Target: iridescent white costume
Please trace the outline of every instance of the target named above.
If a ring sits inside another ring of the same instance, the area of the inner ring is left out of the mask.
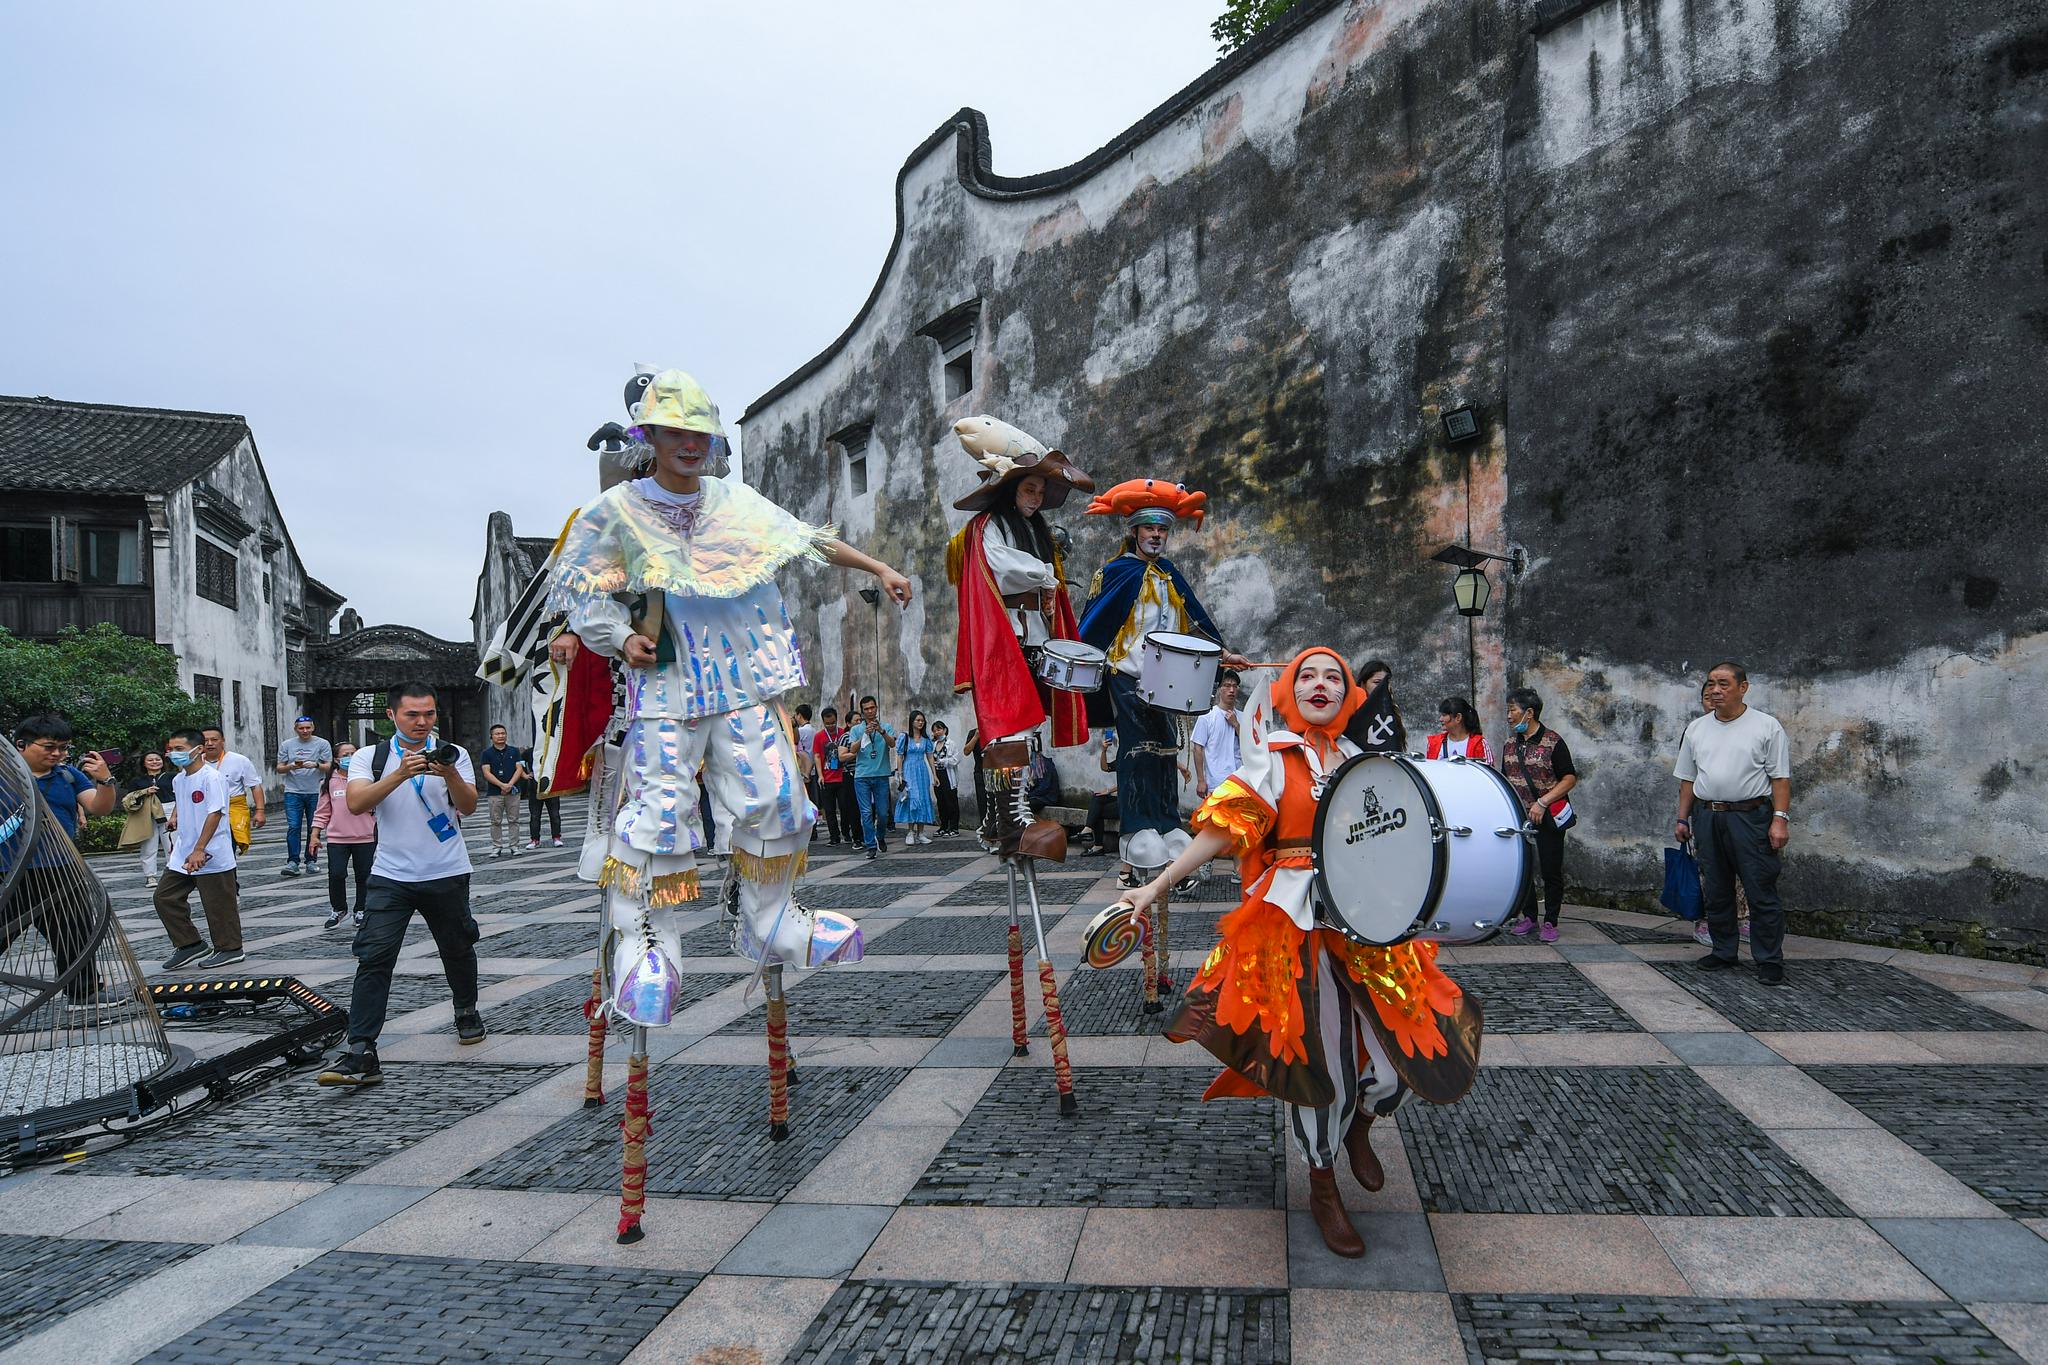
[[[791,722],[778,698],[805,681],[800,651],[773,575],[791,559],[816,553],[831,532],[800,521],[744,484],[705,476],[696,495],[675,495],[648,478],[615,485],[591,503],[569,528],[559,558],[553,596],[586,646],[607,657],[622,657],[629,634],[646,634],[659,645],[654,668],[626,670],[626,725],[620,755],[620,786],[599,883],[609,889],[609,1007],[630,1024],[660,1027],[671,1019],[678,942],[671,908],[698,896],[696,853],[707,846],[699,814],[697,775],[701,767],[715,818],[726,832],[738,885],[739,947],[758,962],[808,967],[861,957],[860,929],[847,917],[793,907],[790,889],[801,870],[815,817],[796,762]]]

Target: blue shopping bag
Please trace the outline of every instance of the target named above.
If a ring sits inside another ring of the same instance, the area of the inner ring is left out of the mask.
[[[1667,847],[1664,851],[1665,871],[1660,903],[1673,914],[1687,921],[1698,921],[1703,915],[1701,884],[1698,864],[1689,847]]]

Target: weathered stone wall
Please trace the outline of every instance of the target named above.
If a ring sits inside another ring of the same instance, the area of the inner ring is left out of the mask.
[[[891,712],[950,707],[954,607],[942,556],[974,469],[949,434],[955,418],[990,411],[1063,448],[1102,483],[1165,474],[1209,492],[1213,517],[1172,546],[1234,646],[1264,658],[1316,641],[1395,661],[1397,691],[1418,735],[1446,692],[1472,693],[1493,732],[1511,681],[1543,689],[1586,770],[1573,880],[1616,893],[1651,886],[1674,793],[1667,764],[1704,664],[1732,652],[1756,670],[1755,703],[1783,714],[1795,739],[1800,830],[1791,897],[1880,929],[1932,915],[1967,917],[2021,939],[2043,927],[2042,745],[2000,708],[2042,698],[2043,552],[2020,537],[2042,451],[2044,27],[2040,4],[1686,0],[1529,5],[1502,0],[1306,3],[1144,122],[1077,166],[1019,180],[993,175],[980,116],[965,110],[912,155],[898,180],[899,235],[869,303],[835,346],[754,404],[744,420],[747,471],[773,497],[905,568],[921,592],[911,612],[876,619],[848,574],[809,568],[789,583],[823,693],[877,689]],[[1447,572],[1425,558],[1449,541],[1525,551],[1529,566],[1476,625],[1451,613]],[[975,298],[981,307],[971,391],[948,403],[930,321]],[[1075,504],[1059,516],[1078,540],[1068,575],[1084,584],[1116,538]],[[866,494],[854,494],[834,432],[871,422]],[[1479,441],[1446,448],[1437,415],[1464,402],[1481,410]]]
[[[2027,718],[2048,700],[2048,564],[2039,533],[2048,324],[2048,4],[1700,4],[1604,3],[1533,40],[1522,60],[1506,126],[1508,524],[1533,561],[1509,615],[1509,670],[1565,702],[1559,718],[1592,771],[1576,875],[1599,887],[1639,882],[1673,802],[1667,764],[1711,660],[1732,655],[1753,669],[1751,701],[1783,719],[1795,746],[1796,855],[1787,862],[1788,904],[1831,911],[1878,932],[2041,940],[2048,925],[2048,746]]]

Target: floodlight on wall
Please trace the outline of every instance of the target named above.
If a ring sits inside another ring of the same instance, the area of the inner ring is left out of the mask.
[[[1442,414],[1441,420],[1446,442],[1455,445],[1476,439],[1479,434],[1479,421],[1475,407],[1464,405]]]

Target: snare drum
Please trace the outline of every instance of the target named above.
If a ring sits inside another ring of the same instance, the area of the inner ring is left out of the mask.
[[[1106,654],[1101,650],[1078,641],[1054,639],[1046,642],[1039,657],[1035,672],[1037,678],[1053,689],[1067,692],[1088,693],[1099,690],[1105,681],[1107,670]]]
[[[1457,944],[1476,944],[1499,933],[1533,882],[1533,868],[1520,807],[1505,779],[1485,763],[1462,758],[1431,760],[1391,754],[1367,754],[1350,759],[1331,777],[1319,802],[1313,839],[1318,916],[1323,923],[1355,941],[1381,947],[1417,938]]]
[[[1223,647],[1205,638],[1172,632],[1156,631],[1148,633],[1140,645],[1140,674],[1137,692],[1142,700],[1159,709],[1190,714],[1206,712],[1211,706]]]

